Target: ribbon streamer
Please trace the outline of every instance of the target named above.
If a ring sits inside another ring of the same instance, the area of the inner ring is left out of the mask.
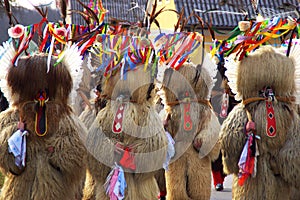
[[[124,171],[122,167],[116,164],[115,165],[108,176],[107,175],[106,181],[104,185],[106,192],[106,193],[110,199],[111,200],[121,200],[125,198],[125,190],[127,186],[125,178]]]

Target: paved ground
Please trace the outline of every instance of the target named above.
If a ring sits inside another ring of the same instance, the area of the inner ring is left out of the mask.
[[[219,191],[219,192],[214,189],[213,185],[212,184],[212,188],[211,199],[209,200],[231,200],[232,198],[232,192],[231,194],[232,190],[231,188],[232,182],[232,175],[225,177],[224,185],[224,189],[223,191]],[[1,193],[1,188],[0,191]]]
[[[232,179],[233,179],[232,175],[230,175],[226,177],[224,183],[224,190],[222,191],[215,191],[214,187],[212,186],[211,200],[231,200],[232,198]]]

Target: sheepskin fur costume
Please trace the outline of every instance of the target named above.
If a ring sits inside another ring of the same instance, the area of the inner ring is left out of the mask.
[[[291,200],[296,200],[300,199],[300,194],[299,189],[298,189],[295,187],[291,189]],[[296,110],[299,116],[300,114],[300,105],[298,104],[294,105],[296,106]]]
[[[238,63],[228,61],[226,65],[229,84],[238,98],[242,100],[230,113],[227,119],[223,122],[221,132],[221,148],[223,156],[223,162],[226,174],[234,174],[233,189],[233,199],[246,200],[264,199],[269,200],[273,200],[290,199],[290,189],[295,186],[299,191],[300,170],[299,166],[300,162],[299,150],[300,146],[299,125],[299,118],[294,108],[293,101],[295,93],[295,72],[296,60],[281,53],[271,46],[263,46]],[[245,131],[247,122],[250,120],[247,111],[250,115],[251,119],[255,124],[256,129],[255,134],[261,138],[255,140],[257,144],[256,152],[258,153],[255,174],[247,178],[243,185],[238,184],[239,168],[238,163],[247,138]],[[268,135],[266,128],[268,123],[267,114],[266,100],[259,99],[261,92],[259,92],[266,87],[272,88],[275,98],[272,104],[276,121],[276,134],[272,136]]]
[[[85,171],[86,150],[83,143],[82,138],[87,132],[80,120],[74,115],[71,108],[68,103],[69,97],[72,87],[72,78],[70,73],[67,68],[63,63],[53,66],[56,61],[54,57],[51,60],[50,69],[47,73],[47,55],[41,54],[20,58],[17,67],[10,67],[7,76],[8,87],[11,91],[12,104],[8,109],[0,114],[0,167],[1,171],[5,176],[5,182],[0,195],[0,200],[31,200],[76,199],[76,194],[78,194],[78,186],[82,181]],[[25,167],[18,168],[15,164],[15,158],[8,150],[8,140],[18,129],[18,122],[25,122],[25,129],[29,133],[27,137],[26,160]],[[36,105],[35,98],[37,94],[40,90],[47,90],[48,96],[48,101],[44,104],[46,105],[47,125],[47,133],[43,136],[38,136],[35,132]]]
[[[165,133],[162,122],[151,101],[151,94],[153,81],[151,74],[150,65],[145,72],[142,66],[137,66],[135,70],[127,72],[123,80],[120,79],[120,71],[107,79],[103,84],[102,94],[108,99],[106,107],[99,111],[95,120],[89,129],[88,142],[88,149],[91,153],[88,157],[88,172],[95,181],[95,191],[90,190],[87,184],[84,191],[84,199],[88,199],[95,193],[97,199],[102,200],[109,199],[106,193],[104,185],[107,177],[115,163],[122,166],[124,170],[127,186],[125,190],[125,200],[156,199],[159,191],[154,175],[160,169],[161,169],[166,158],[167,139]],[[112,132],[115,115],[121,104],[125,104],[123,116],[122,133],[116,133]],[[135,170],[124,167],[120,161],[126,147],[130,148],[131,153],[134,157]]]
[[[211,193],[211,161],[216,159],[219,154],[218,134],[220,126],[218,120],[210,106],[209,99],[212,88],[214,84],[214,81],[207,69],[203,67],[197,69],[195,65],[191,63],[185,63],[177,72],[170,68],[166,69],[164,73],[162,91],[162,97],[165,107],[167,115],[166,128],[175,140],[175,155],[166,173],[167,193],[167,199],[171,200],[176,199],[191,199],[198,200],[202,199],[209,200]],[[184,110],[186,106],[190,107],[188,112],[191,120],[192,125],[190,130],[184,129]]]
[[[90,127],[96,118],[98,112],[105,107],[106,103],[106,99],[102,98],[100,92],[96,98],[89,101],[88,101],[84,111],[80,114],[79,119],[83,122],[87,129]],[[88,169],[87,170],[86,177],[83,185],[84,189],[83,193],[85,194],[84,199],[93,200],[95,199],[95,182],[93,178]],[[97,89],[99,93],[101,89],[101,84],[98,84]]]

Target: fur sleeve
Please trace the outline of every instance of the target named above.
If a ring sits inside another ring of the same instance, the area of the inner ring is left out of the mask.
[[[200,149],[199,152],[200,157],[204,157],[204,156],[208,155],[212,161],[218,158],[220,151],[220,145],[218,141],[219,140],[220,126],[218,119],[212,110],[208,110],[210,111],[209,116],[206,117],[210,120],[206,120],[202,130],[199,132],[195,139],[200,138],[201,138],[202,144]]]
[[[300,189],[300,154],[299,155],[300,149],[300,138],[299,133],[300,129],[299,122],[299,118],[296,119],[298,120],[294,120],[294,128],[290,128],[290,130],[288,134],[287,135],[287,139],[282,149],[280,150],[279,155],[279,162],[277,163],[282,163],[278,166],[281,175],[286,182],[295,187],[299,189]]]
[[[221,137],[221,149],[223,157],[223,161],[225,173],[229,174],[233,173],[237,174],[239,170],[238,166],[238,162],[243,148],[244,146],[246,137],[244,133],[244,128],[247,121],[247,117],[242,105],[240,104],[235,107],[229,114],[228,118],[223,122],[220,135]]]
[[[70,182],[77,180],[82,177],[85,171],[86,157],[86,149],[84,145],[84,141],[87,133],[87,131],[82,123],[78,119],[73,116],[66,116],[61,121],[59,125],[57,136],[56,136],[54,141],[52,140],[50,145],[54,147],[54,151],[49,158],[49,164],[56,169],[62,173],[62,175],[66,175],[65,177],[71,178]]]

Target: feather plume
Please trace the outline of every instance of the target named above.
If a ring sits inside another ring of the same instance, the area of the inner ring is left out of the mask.
[[[9,20],[9,24],[12,26],[16,24],[19,24],[18,20],[16,18],[13,14],[11,9],[10,2],[9,0],[4,0],[4,5],[3,7],[3,3],[0,3],[3,8],[4,6],[5,10],[5,11],[7,15]]]
[[[179,29],[180,25],[181,22],[184,17],[183,18],[184,14],[184,8],[182,8],[180,12],[179,14],[178,12],[179,18],[178,16],[178,20],[174,28],[175,33],[178,29]]]
[[[0,86],[1,90],[8,101],[10,104],[11,102],[11,93],[8,87],[7,83],[6,78],[9,68],[13,66],[12,60],[13,60],[17,53],[14,47],[12,42],[6,41],[0,46]]]
[[[66,20],[67,12],[67,6],[68,0],[59,0],[59,4],[61,17],[63,20],[64,24],[66,23],[65,18]]]
[[[232,55],[226,58],[225,59],[225,63],[224,67],[228,70],[225,71],[225,75],[228,79],[228,84],[231,89],[232,93],[236,94],[235,95],[235,99],[238,101],[242,100],[242,98],[241,94],[238,93],[237,88],[237,84],[238,66],[238,61],[235,60],[235,56]]]
[[[10,7],[10,4],[8,0],[4,0],[5,8],[6,13],[9,19],[9,24],[12,25],[13,23],[12,24],[12,19]]]
[[[206,53],[204,57],[203,64],[202,63],[203,68],[207,71],[212,81],[208,83],[206,83],[208,88],[209,93],[207,97],[207,99],[210,99],[211,97],[211,92],[213,88],[214,87],[217,80],[216,77],[218,70],[217,71],[217,66],[212,60],[209,53]]]
[[[84,10],[85,8],[87,12],[90,18],[92,18],[95,22],[96,20],[97,25],[99,23],[99,19],[94,11],[87,6],[79,0],[76,0],[80,5],[84,7]]]
[[[64,51],[63,60],[63,64],[69,69],[71,76],[73,80],[73,87],[70,98],[71,100],[71,104],[72,106],[75,102],[75,98],[77,97],[77,90],[82,79],[83,74],[82,61],[83,63],[82,57],[80,54],[80,52],[77,45],[75,44],[71,45],[73,46],[68,46],[66,50]]]
[[[295,94],[296,100],[296,104],[300,104],[300,58],[300,39],[294,39],[290,51],[290,57],[293,58],[295,67],[295,78],[294,76],[295,82],[296,91]]]

